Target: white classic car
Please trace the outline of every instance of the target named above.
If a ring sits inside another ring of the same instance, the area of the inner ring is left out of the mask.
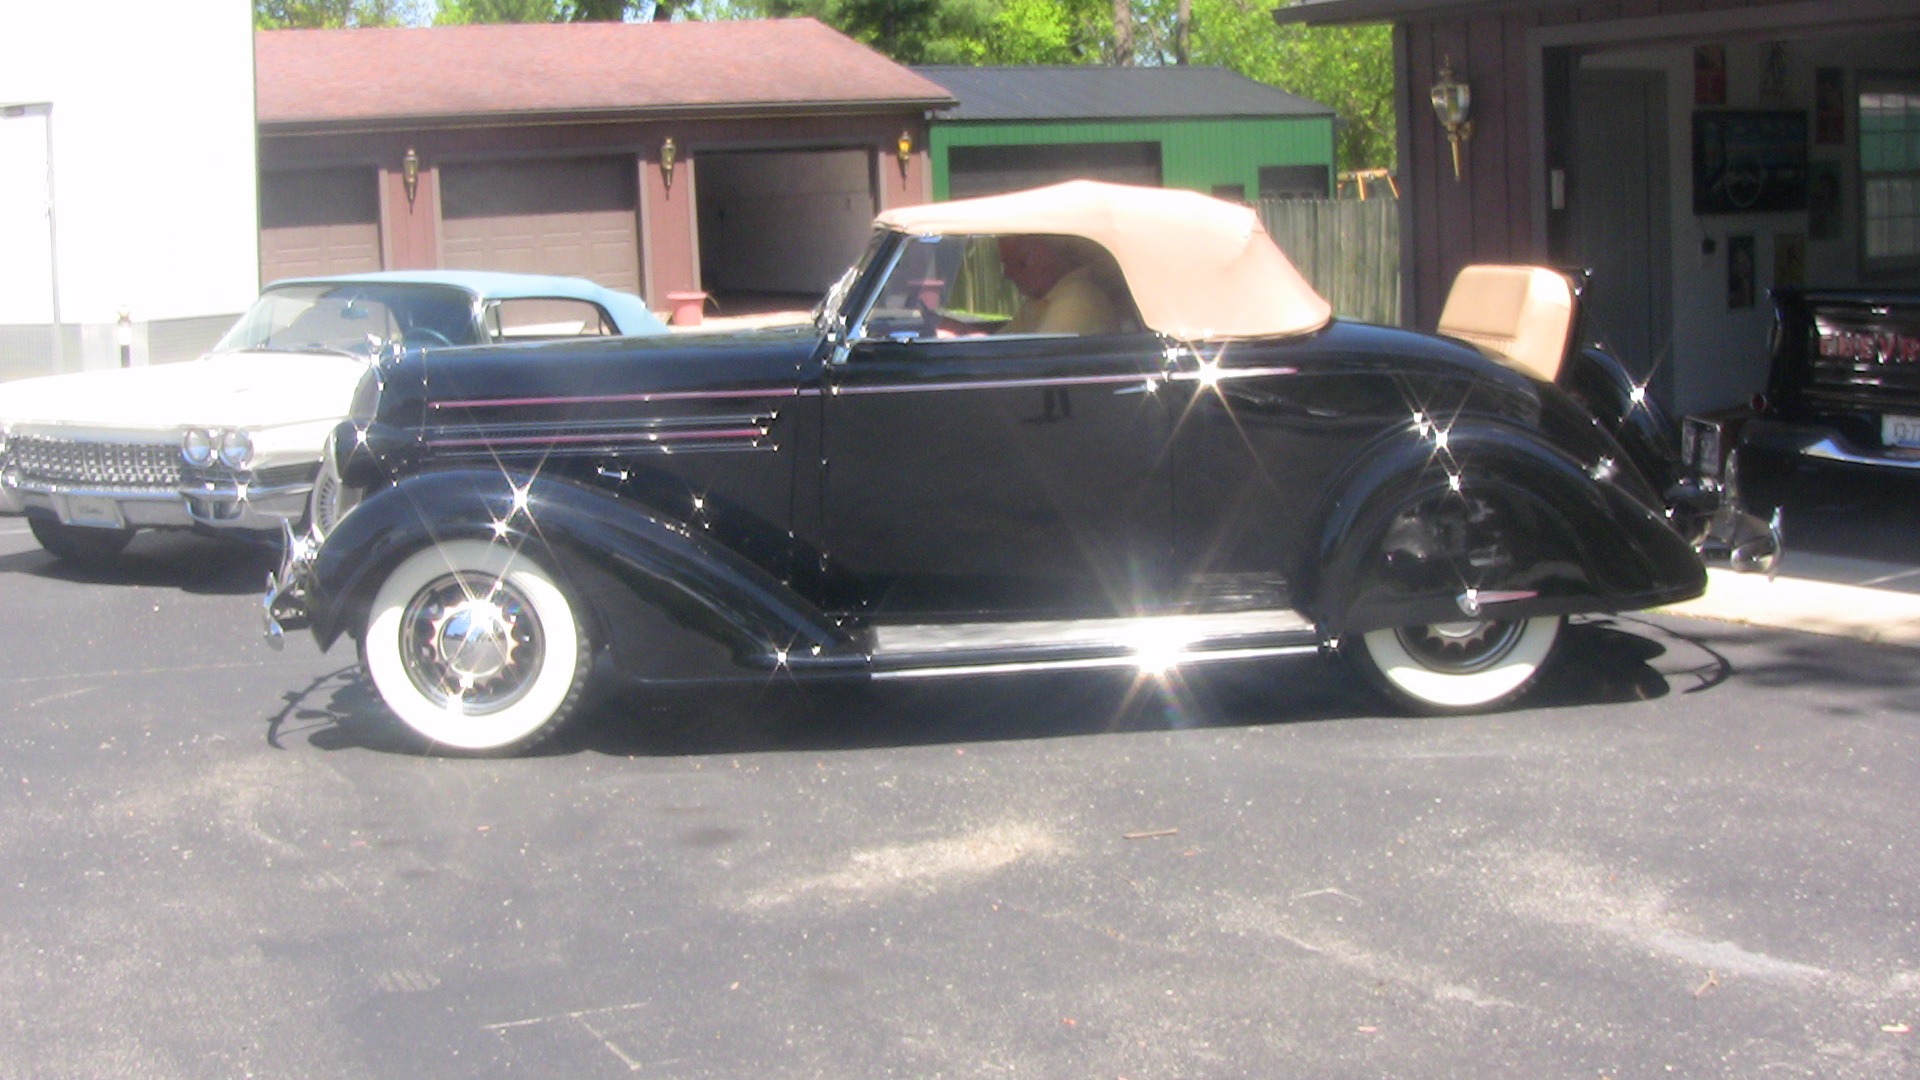
[[[324,531],[343,509],[330,502],[331,485],[315,486],[326,440],[344,416],[371,358],[392,350],[592,336],[629,336],[666,331],[640,298],[576,278],[475,271],[395,271],[275,282],[209,353],[196,361],[26,379],[0,385],[0,515],[25,515],[40,545],[58,557],[84,561],[118,555],[139,528],[201,528],[280,533],[284,524],[299,529],[311,518]]]

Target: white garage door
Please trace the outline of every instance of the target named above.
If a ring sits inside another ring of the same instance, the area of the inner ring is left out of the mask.
[[[382,268],[376,171],[369,167],[266,174],[261,181],[261,268],[264,283],[286,278],[375,271]]]
[[[53,320],[53,268],[49,226],[50,194],[49,186],[47,116],[44,110],[15,106],[0,114],[0,324],[50,324]]]
[[[636,165],[629,157],[553,161],[476,163],[441,167],[442,263],[445,267],[578,275],[615,289],[640,292]]]

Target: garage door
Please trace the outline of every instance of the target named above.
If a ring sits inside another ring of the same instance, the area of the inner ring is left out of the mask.
[[[263,175],[260,188],[262,225],[260,247],[263,281],[269,282],[283,278],[372,271],[382,269],[376,170],[364,168],[316,170]]]
[[[442,264],[448,267],[578,275],[612,288],[637,293],[641,290],[637,230],[636,167],[629,157],[553,161],[490,163],[444,166],[441,171],[442,225]]]
[[[860,255],[867,244],[875,208],[870,150],[857,149],[707,153],[699,158],[699,218],[701,267],[709,288],[724,296],[746,294],[788,297],[787,306],[809,307]]]

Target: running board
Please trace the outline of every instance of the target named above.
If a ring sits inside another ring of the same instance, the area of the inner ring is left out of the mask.
[[[1314,625],[1289,609],[1204,614],[1050,621],[875,626],[870,671],[874,679],[898,679],[1027,671],[1129,667],[1157,671],[1192,663],[1252,659],[1317,651],[1319,644]]]

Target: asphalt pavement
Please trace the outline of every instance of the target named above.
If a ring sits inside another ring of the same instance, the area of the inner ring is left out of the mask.
[[[1309,656],[1164,680],[1093,674],[948,680],[819,698],[778,683],[673,699],[607,695],[539,756],[493,762],[429,758],[386,720],[348,650],[260,644],[253,602],[270,559],[198,537],[141,536],[118,570],[78,572],[39,551],[16,521],[0,528],[0,1078],[394,1077],[925,1078],[1180,1078],[1794,1077],[1851,1080],[1920,1075],[1920,866],[1907,846],[1920,831],[1920,677],[1906,649],[1662,614],[1576,620],[1557,665],[1522,709],[1438,720],[1396,717],[1330,664]]]

